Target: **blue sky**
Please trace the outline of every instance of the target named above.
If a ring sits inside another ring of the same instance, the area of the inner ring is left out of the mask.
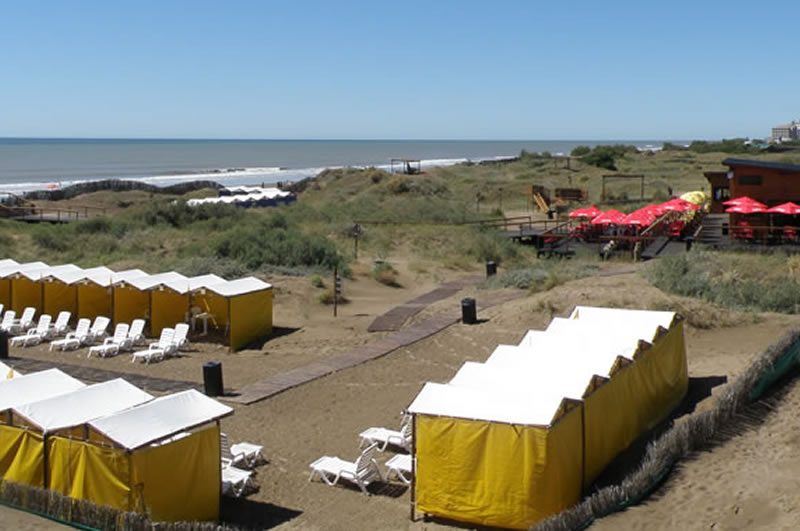
[[[63,1],[8,0],[0,3],[0,136],[61,137],[452,139],[684,139],[769,135],[770,126],[800,117],[800,70],[797,58],[800,2],[779,0],[766,4],[731,1],[494,1],[313,2],[307,1]]]

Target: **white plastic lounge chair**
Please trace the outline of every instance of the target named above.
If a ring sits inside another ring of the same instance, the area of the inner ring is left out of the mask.
[[[34,326],[34,321],[36,309],[32,307],[26,307],[23,312],[19,320],[14,323],[11,328],[11,331],[16,333],[21,334],[25,332]]]
[[[175,347],[172,341],[174,334],[174,329],[170,328],[163,328],[158,342],[150,344],[147,350],[134,352],[132,356],[132,362],[139,360],[143,361],[148,364],[154,360],[160,361],[166,356],[172,353]]]
[[[7,332],[10,332],[14,324],[16,314],[14,310],[10,310],[5,312],[2,322],[0,322],[0,330]]]
[[[112,356],[119,354],[122,345],[126,340],[129,329],[129,325],[126,323],[121,323],[116,325],[113,336],[109,338],[105,338],[102,344],[90,347],[87,357],[91,357],[94,353],[101,357]]]
[[[83,344],[92,345],[104,337],[106,333],[110,320],[108,317],[100,316],[96,316],[89,332],[84,339]]]
[[[248,490],[254,487],[252,479],[253,472],[237,468],[231,465],[227,466],[222,465],[222,494],[229,496],[240,497]]]
[[[410,452],[412,437],[412,425],[410,417],[406,416],[403,420],[400,431],[379,427],[372,427],[360,433],[360,447],[375,443],[379,444],[378,451],[384,451],[389,444],[405,449]]]
[[[83,343],[84,339],[90,331],[91,322],[88,318],[83,318],[78,321],[75,331],[67,333],[64,339],[52,341],[49,348],[52,351],[54,347],[61,350],[65,350],[79,348]]]
[[[71,317],[71,312],[67,311],[61,311],[58,315],[55,323],[51,326],[50,337],[57,337],[64,336],[70,330],[69,325],[69,321]]]
[[[145,338],[143,332],[145,324],[145,319],[135,319],[131,324],[126,338],[121,346],[120,350],[132,350],[134,346],[143,343]]]
[[[187,336],[190,327],[189,324],[183,323],[179,323],[174,327],[175,333],[172,340],[176,347],[174,352],[177,353],[178,350],[182,350],[186,348],[189,344],[189,340]]]
[[[397,477],[397,478],[406,484],[410,485],[413,472],[412,457],[410,454],[398,454],[389,459],[385,464],[387,471],[386,479],[388,482],[394,473]]]
[[[221,454],[223,465],[226,461],[235,466],[240,466],[248,469],[253,467],[260,461],[264,459],[262,452],[264,447],[246,442],[235,444],[231,446],[225,433],[220,433]]]
[[[18,346],[16,345],[28,346],[37,345],[47,338],[49,334],[52,317],[46,313],[40,316],[37,327],[30,329],[24,334],[13,337],[10,341],[11,346]]]
[[[313,470],[309,478],[310,482],[317,473],[325,483],[332,486],[336,484],[341,477],[356,484],[365,495],[370,495],[366,487],[376,479],[383,480],[382,473],[374,458],[379,444],[375,443],[364,449],[355,462],[346,461],[336,457],[323,456],[309,465]]]

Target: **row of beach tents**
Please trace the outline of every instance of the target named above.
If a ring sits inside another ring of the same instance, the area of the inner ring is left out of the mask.
[[[218,197],[213,197],[187,200],[187,205],[194,206],[205,204],[233,204],[237,206],[252,207],[263,207],[276,206],[282,204],[288,204],[295,201],[296,197],[293,193],[274,188],[248,187],[243,186],[241,187],[234,187],[220,190]]]
[[[666,417],[683,398],[689,386],[682,322],[673,312],[597,308],[577,306],[568,318],[555,318],[545,331],[529,331],[518,345],[499,345],[485,363],[467,362],[448,383],[427,383],[406,410],[413,417],[415,475],[412,495],[418,512],[473,524],[524,529],[577,503],[583,493],[620,452]]]
[[[248,277],[230,281],[213,274],[189,277],[173,272],[150,275],[139,269],[116,271],[103,267],[84,269],[72,264],[51,266],[43,262],[18,263],[10,259],[0,260],[0,303],[7,309],[20,313],[24,308],[33,307],[39,313],[55,315],[62,311],[68,311],[78,318],[94,319],[98,316],[108,316],[115,323],[144,319],[150,323],[150,334],[157,337],[162,329],[187,320],[190,316],[199,314],[214,327],[224,331],[231,351],[239,350],[256,339],[269,335],[272,331],[272,285],[253,277]]]
[[[122,379],[87,385],[57,369],[52,369],[20,375],[0,363],[0,371],[14,377],[6,380],[0,374],[0,476],[4,480],[52,490],[74,498],[149,515],[153,521],[219,520],[221,473],[220,463],[220,419],[232,414],[232,409],[194,390],[180,392],[156,398]]]

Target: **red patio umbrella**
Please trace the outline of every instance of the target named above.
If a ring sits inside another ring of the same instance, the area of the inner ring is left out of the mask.
[[[680,198],[675,198],[661,204],[660,207],[665,211],[685,212],[689,210],[697,210],[700,206]]]
[[[753,214],[754,213],[762,213],[767,211],[765,207],[752,204],[741,204],[739,205],[735,205],[725,210],[726,213]]]
[[[640,209],[633,212],[624,217],[619,223],[623,225],[631,225],[648,226],[655,221],[655,216],[651,212],[644,209]]]
[[[594,205],[591,206],[577,209],[568,214],[568,217],[587,217],[592,218],[596,217],[603,212]]]
[[[732,206],[749,205],[753,206],[757,206],[761,208],[766,209],[766,205],[746,196],[742,196],[740,197],[723,202],[724,205]]]
[[[625,214],[615,209],[611,209],[597,216],[591,220],[591,224],[597,225],[598,224],[619,224],[621,220],[625,217]]]
[[[791,215],[795,215],[800,214],[800,206],[792,202],[787,202],[767,209],[767,212]]]

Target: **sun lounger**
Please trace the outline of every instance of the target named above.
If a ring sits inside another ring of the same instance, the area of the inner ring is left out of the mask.
[[[397,478],[406,484],[410,485],[413,472],[413,465],[412,456],[409,454],[398,454],[389,459],[385,464],[387,471],[386,480],[389,481],[393,474],[397,476]]]
[[[0,322],[0,330],[1,330],[7,333],[10,332],[14,324],[16,314],[14,310],[10,310],[5,312],[2,322]]]
[[[374,457],[379,444],[375,443],[364,449],[355,462],[346,461],[337,457],[323,456],[310,464],[312,472],[309,478],[310,482],[317,474],[328,485],[335,486],[341,477],[356,484],[365,495],[370,495],[366,487],[374,481],[383,479],[381,472]]]
[[[126,338],[120,350],[132,350],[134,346],[143,343],[145,338],[143,332],[145,324],[145,319],[135,319],[131,324]]]
[[[94,344],[105,336],[110,320],[108,317],[101,316],[97,316],[89,331],[83,340],[83,344],[90,345]]]
[[[71,317],[71,312],[67,311],[61,311],[58,315],[55,323],[51,325],[50,337],[58,337],[66,335],[70,330],[69,325],[69,321]]]
[[[222,466],[222,494],[228,496],[241,497],[245,492],[254,488],[252,478],[253,472],[240,469],[230,465],[228,466]]]
[[[75,332],[68,332],[64,339],[56,340],[51,342],[49,348],[51,351],[55,348],[62,350],[75,349],[80,347],[84,342],[87,335],[90,332],[91,320],[83,318],[78,321]]]
[[[170,328],[163,328],[158,342],[151,343],[147,350],[138,351],[133,353],[131,361],[143,361],[148,364],[153,360],[160,361],[166,356],[172,353],[175,347],[172,341],[174,334],[174,329]]]
[[[264,460],[262,452],[264,447],[246,442],[238,443],[231,446],[225,433],[220,433],[221,455],[224,464],[226,462],[235,466],[241,466],[248,469],[253,467],[260,461]]]
[[[105,338],[102,344],[100,345],[90,347],[87,357],[91,357],[94,353],[101,357],[113,356],[119,354],[122,345],[126,340],[129,329],[129,325],[125,323],[116,324],[114,335],[109,338]]]
[[[46,313],[40,316],[37,326],[28,330],[25,334],[19,335],[11,338],[10,342],[11,346],[18,346],[16,345],[28,346],[37,345],[49,336],[52,317]]]
[[[175,345],[175,354],[179,350],[185,349],[189,344],[189,340],[187,336],[190,327],[189,324],[184,323],[180,323],[175,325],[175,333],[172,341]]]
[[[13,333],[21,334],[25,332],[34,326],[34,321],[36,309],[32,307],[26,307],[20,319],[13,324],[10,331]]]
[[[406,416],[403,420],[400,431],[379,427],[372,427],[360,433],[360,448],[374,443],[379,443],[378,450],[383,452],[389,444],[393,445],[404,449],[410,451],[412,436],[412,426],[410,417]]]

